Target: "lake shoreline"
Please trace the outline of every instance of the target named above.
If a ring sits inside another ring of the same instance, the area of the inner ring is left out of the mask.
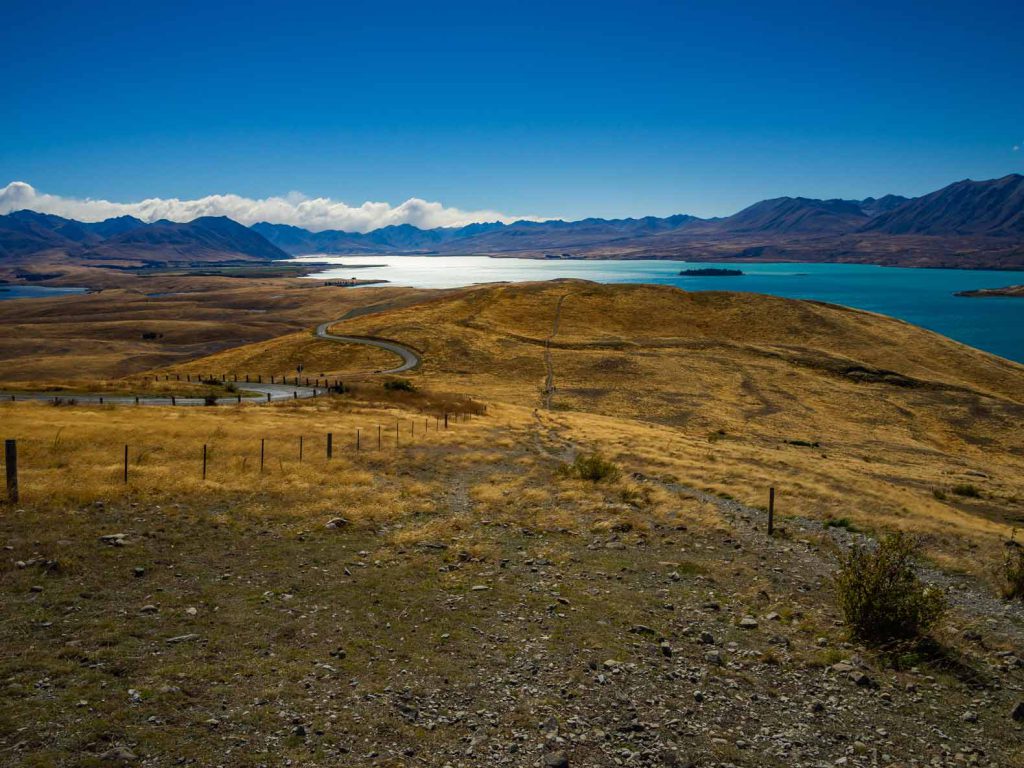
[[[1021,282],[1019,271],[885,267],[881,265],[783,261],[748,263],[743,267],[743,276],[730,281],[721,277],[679,276],[680,269],[723,269],[723,262],[700,262],[664,259],[528,259],[503,257],[399,256],[383,259],[378,255],[334,257],[316,253],[299,260],[343,263],[307,276],[307,280],[331,280],[358,276],[363,279],[385,279],[394,287],[453,289],[481,283],[539,281],[567,278],[603,283],[645,283],[669,285],[688,291],[733,291],[774,295],[786,298],[825,302],[898,318],[992,353],[1024,364],[1024,324],[1024,302],[968,302],[952,295],[957,292]],[[384,263],[380,266],[355,271],[354,266]]]

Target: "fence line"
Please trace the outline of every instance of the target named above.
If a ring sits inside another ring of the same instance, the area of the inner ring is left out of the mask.
[[[18,446],[18,439],[5,439],[4,459],[6,479],[7,499],[10,503],[18,503],[20,497],[19,470],[25,468],[25,455],[19,467]],[[131,458],[133,454],[130,443],[121,443],[121,460],[120,473],[121,484],[127,486],[131,483]],[[205,442],[202,446],[201,461],[201,480],[206,481],[209,475],[211,454],[210,445]],[[266,469],[267,449],[267,438],[262,436],[259,440],[259,474],[263,475]],[[417,444],[415,440],[403,445],[400,437],[403,419],[397,419],[395,426],[395,439],[394,450],[413,447]],[[326,432],[325,436],[326,460],[332,460],[334,453],[334,432]],[[362,427],[355,427],[354,455],[362,452],[361,435]],[[299,434],[297,457],[299,463],[304,462],[305,435]],[[378,451],[384,451],[382,425],[377,424]],[[444,413],[445,430],[448,428],[449,418],[454,423],[458,422],[460,414]],[[137,465],[146,454],[146,450],[135,449],[134,454]],[[424,438],[428,437],[429,429],[429,416],[426,416],[423,434]],[[410,435],[415,436],[415,421],[417,417],[411,417],[410,422]],[[440,424],[440,417],[435,416],[435,432]],[[283,470],[283,459],[278,455],[278,461]],[[243,470],[249,457],[243,456]]]

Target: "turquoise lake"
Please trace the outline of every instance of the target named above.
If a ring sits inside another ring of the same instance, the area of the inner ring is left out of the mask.
[[[575,261],[492,258],[483,256],[454,257],[426,256],[336,256],[313,255],[300,257],[294,261],[315,261],[356,267],[331,267],[309,277],[316,279],[360,278],[386,280],[395,285],[429,288],[448,288],[488,282],[579,278],[605,283],[650,283],[671,285],[690,290],[735,290],[834,303],[893,316],[943,334],[964,343],[1024,364],[1024,298],[965,298],[952,295],[957,291],[984,288],[997,288],[1024,282],[1023,272],[895,268],[866,265],[769,263],[759,264],[718,264],[659,260]],[[679,270],[723,266],[743,270],[741,277],[680,277]]]
[[[26,298],[34,298],[53,297],[72,294],[80,294],[86,292],[86,288],[64,288],[29,285],[22,285],[0,284],[0,300],[8,300]]]

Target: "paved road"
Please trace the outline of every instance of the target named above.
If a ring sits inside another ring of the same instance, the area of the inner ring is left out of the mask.
[[[131,395],[81,394],[39,391],[35,392],[0,392],[0,400],[73,400],[79,403],[91,403],[145,405],[201,406],[206,404],[205,398],[196,397],[136,397]],[[282,384],[239,383],[238,388],[248,393],[260,393],[219,397],[216,402],[220,405],[243,403],[262,403],[311,398],[324,394],[327,390],[323,388]],[[420,364],[421,358],[416,352],[396,342],[383,339],[355,336],[340,336],[328,333],[328,328],[337,321],[321,323],[314,332],[317,337],[341,343],[359,344],[379,348],[394,353],[402,359],[401,365],[389,369],[373,371],[374,375],[397,374],[411,370]]]
[[[315,335],[321,338],[337,342],[359,344],[375,347],[389,351],[401,357],[403,362],[400,366],[391,369],[374,371],[375,374],[396,374],[408,371],[418,366],[421,361],[421,357],[411,349],[393,341],[369,337],[353,336],[341,336],[328,333],[328,328],[337,321],[321,323],[316,329]]]

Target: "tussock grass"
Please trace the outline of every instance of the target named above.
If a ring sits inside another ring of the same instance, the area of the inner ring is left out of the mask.
[[[432,412],[337,397],[271,406],[219,406],[215,408],[180,408],[80,405],[56,410],[42,403],[4,403],[0,407],[5,436],[18,440],[20,486],[23,503],[79,505],[128,498],[139,500],[198,499],[245,494],[268,494],[286,503],[305,503],[305,509],[332,509],[341,505],[359,515],[375,515],[375,510],[402,509],[408,501],[383,492],[375,477],[415,458],[418,452],[442,451],[462,444],[482,422],[451,419],[448,431]],[[129,481],[123,482],[123,446],[129,449]],[[333,458],[326,459],[327,433],[332,433]],[[204,444],[207,458],[207,479],[202,478]],[[355,450],[358,429],[361,451]],[[382,443],[378,451],[378,426]]]

